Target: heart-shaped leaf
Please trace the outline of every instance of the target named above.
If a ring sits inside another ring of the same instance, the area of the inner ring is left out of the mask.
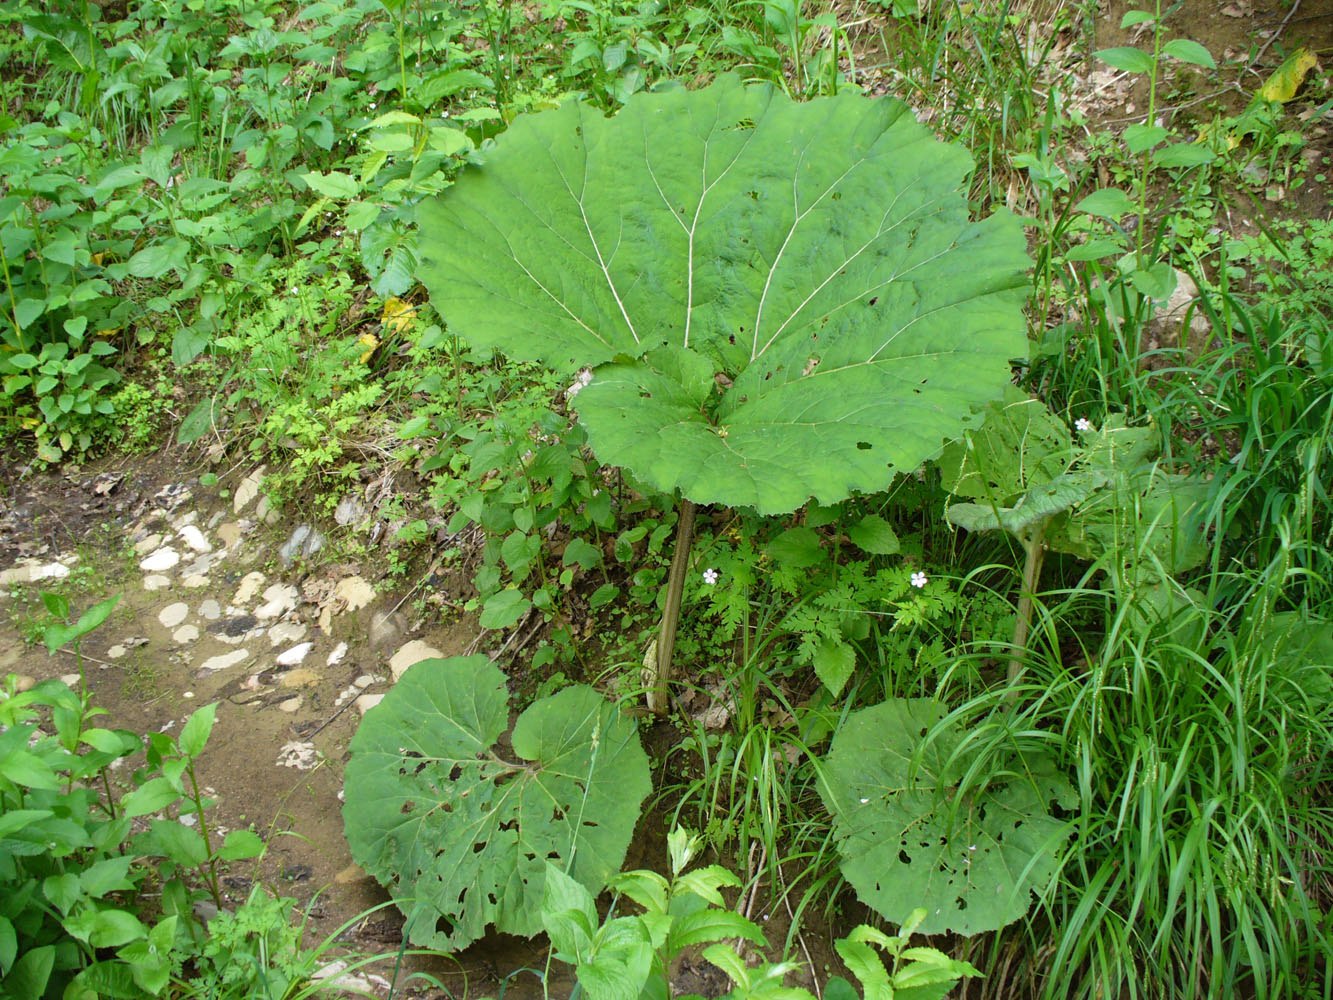
[[[389,889],[407,916],[412,943],[453,952],[480,938],[489,924],[507,933],[530,935],[539,932],[547,861],[551,861],[595,894],[619,868],[650,785],[648,764],[633,723],[590,687],[574,686],[536,702],[520,716],[512,732],[513,761],[501,758],[495,747],[510,720],[505,678],[486,656],[426,660],[411,667],[364,720],[353,741],[345,779],[345,831],[355,860]]]
[[[570,370],[593,365],[595,377],[574,402],[599,460],[628,468],[649,485],[703,503],[724,503],[774,514],[885,487],[896,472],[914,470],[975,421],[975,408],[999,395],[1008,381],[1010,360],[1028,352],[1022,313],[1027,260],[1020,226],[1005,212],[976,224],[969,220],[964,181],[973,164],[964,150],[937,142],[901,102],[850,95],[794,104],[771,86],[749,86],[729,75],[701,91],[674,89],[634,97],[614,119],[580,102],[518,120],[453,187],[419,210],[421,277],[452,329],[476,346]]]
[[[821,791],[833,815],[843,872],[862,900],[891,922],[903,923],[923,900],[931,904],[918,930],[926,935],[947,932],[970,935],[1002,927],[1027,913],[1033,891],[1043,889],[1058,871],[1058,859],[1070,827],[1047,813],[1052,799],[1071,806],[1069,785],[1053,773],[1048,762],[1026,759],[1023,767],[1006,768],[1008,775],[979,790],[959,790],[972,758],[965,732],[953,725],[927,738],[945,716],[945,705],[930,699],[894,699],[852,714],[835,737],[825,766]]]

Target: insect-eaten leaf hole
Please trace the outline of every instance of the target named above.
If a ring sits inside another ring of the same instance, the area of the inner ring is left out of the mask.
[[[870,442],[862,441],[858,441],[856,445],[858,451],[866,451],[871,450],[873,446]]]

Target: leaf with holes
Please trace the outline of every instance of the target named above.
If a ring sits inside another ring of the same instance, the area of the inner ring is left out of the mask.
[[[725,76],[707,88],[638,94],[612,119],[583,102],[519,119],[451,188],[419,209],[421,277],[452,330],[478,347],[571,370],[592,366],[594,379],[573,401],[600,461],[627,468],[650,486],[700,502],[755,507],[761,514],[791,511],[813,497],[823,504],[887,486],[895,473],[914,470],[977,421],[976,408],[1004,392],[1012,360],[1028,352],[1022,311],[1028,262],[1020,225],[1006,212],[975,223],[968,216],[965,181],[973,163],[961,148],[937,142],[900,101],[851,94],[795,104],[774,88]]]
[[[512,731],[512,761],[501,756],[495,747],[510,720],[505,677],[485,655],[424,661],[413,666],[366,716],[353,741],[345,779],[344,827],[355,861],[387,887],[405,914],[411,943],[450,952],[481,938],[488,924],[504,932],[530,936],[540,931],[546,866],[550,860],[595,894],[620,867],[650,783],[648,764],[633,723],[590,687],[574,686],[534,703],[520,716]]]
[[[932,699],[893,699],[853,714],[835,737],[824,770],[821,792],[832,814],[844,874],[862,900],[891,922],[903,923],[924,900],[928,913],[918,932],[972,935],[1002,927],[1027,913],[1033,892],[1042,892],[1058,872],[1058,858],[1071,829],[1047,811],[1051,801],[1072,808],[1072,792],[1047,761],[1025,758],[995,774],[985,789],[959,789],[975,759],[966,732],[956,725],[939,726],[947,708]]]

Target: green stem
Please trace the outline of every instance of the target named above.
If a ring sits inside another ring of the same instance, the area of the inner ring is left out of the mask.
[[[673,650],[680,613],[684,582],[693,538],[696,507],[694,503],[682,497],[679,504],[676,543],[671,566],[657,650],[657,673],[648,696],[648,707],[660,716],[666,713],[668,701],[667,695],[671,672]]]
[[[1044,536],[1046,524],[1042,521],[1031,536],[1022,540],[1026,554],[1012,645],[1013,654],[1008,667],[1007,681],[1011,690],[1021,677],[1032,613],[1033,598],[1039,579],[1045,551]]]
[[[1161,1],[1157,0],[1155,11],[1156,17],[1153,23],[1154,32],[1153,36],[1154,44],[1151,70],[1149,76],[1149,92],[1146,124],[1150,129],[1155,123],[1156,93],[1164,32],[1161,19]],[[1150,146],[1142,153],[1142,163],[1139,181],[1139,198],[1136,241],[1136,263],[1140,268],[1144,265],[1144,241],[1146,230],[1146,209],[1148,180],[1152,151]]]
[[[215,904],[220,910],[223,905],[217,873],[217,863],[211,843],[201,792],[197,779],[193,759],[187,762],[186,770],[190,779],[192,790],[192,798],[199,821],[200,831],[208,857],[206,864],[206,876],[209,889]]]

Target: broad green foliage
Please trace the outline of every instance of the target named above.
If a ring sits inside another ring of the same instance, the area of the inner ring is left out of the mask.
[[[1041,528],[1046,546],[1090,560],[1112,555],[1126,565],[1154,563],[1169,575],[1199,566],[1208,552],[1204,530],[1207,485],[1197,478],[1165,471],[1152,461],[1160,449],[1160,435],[1155,427],[1127,427],[1122,417],[1111,417],[1100,430],[1087,432],[1076,446],[1067,428],[1040,402],[1011,389],[1004,402],[989,406],[982,428],[946,448],[941,458],[944,487],[956,495],[978,501],[954,504],[946,510],[949,521],[972,532],[1002,529],[1022,538]]]
[[[574,402],[600,460],[629,469],[653,487],[703,503],[717,502],[775,513],[885,487],[895,472],[912,471],[968,426],[975,408],[1003,391],[1011,359],[1027,353],[1020,306],[1026,257],[1018,224],[1005,214],[972,224],[961,186],[972,164],[963,150],[937,143],[901,103],[849,95],[795,105],[773,89],[727,77],[699,92],[676,89],[635,97],[614,119],[578,102],[518,121],[449,191],[420,209],[422,278],[453,331],[476,346],[570,370],[594,365],[594,378]]]
[[[918,900],[931,904],[919,930],[928,934],[951,932],[968,935],[994,930],[1022,917],[1029,908],[1032,893],[1042,891],[1055,875],[1070,827],[1047,812],[1052,801],[1071,807],[1071,790],[1045,760],[1020,759],[1015,766],[991,771],[988,785],[974,788],[976,760],[964,731],[950,723],[932,734],[946,714],[946,705],[930,699],[894,699],[852,714],[836,734],[825,766],[821,791],[832,814],[844,874],[861,899],[890,921],[905,921]]]
[[[632,723],[589,687],[572,687],[534,703],[519,718],[510,737],[516,762],[502,760],[493,749],[510,721],[504,675],[484,655],[424,661],[411,668],[367,716],[354,739],[345,778],[345,831],[357,863],[389,887],[407,916],[412,942],[451,951],[480,938],[489,924],[507,933],[531,935],[542,929],[540,917],[548,859],[590,890],[599,890],[620,866],[650,784],[648,765]]]

